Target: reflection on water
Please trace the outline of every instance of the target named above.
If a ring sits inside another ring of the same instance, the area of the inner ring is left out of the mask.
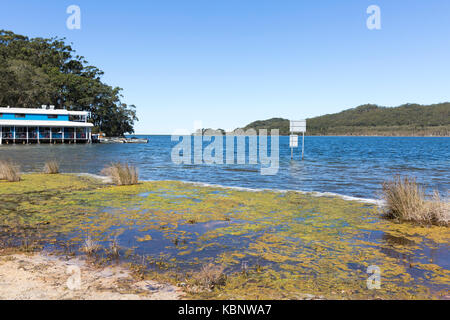
[[[230,186],[269,189],[285,189],[324,192],[330,192],[364,198],[377,198],[382,181],[397,174],[414,176],[429,189],[436,188],[445,194],[450,184],[449,160],[450,156],[450,138],[404,138],[382,137],[307,137],[305,161],[290,160],[289,137],[280,137],[280,170],[276,176],[260,176],[260,165],[205,165],[176,165],[171,162],[171,149],[176,143],[171,141],[170,136],[148,136],[149,144],[60,145],[9,145],[0,147],[0,159],[12,159],[21,164],[24,171],[41,171],[45,161],[49,159],[59,160],[63,172],[85,172],[98,174],[105,165],[113,161],[126,161],[139,167],[140,178],[146,180],[174,180],[191,181]],[[296,160],[300,157],[299,150],[296,150]]]

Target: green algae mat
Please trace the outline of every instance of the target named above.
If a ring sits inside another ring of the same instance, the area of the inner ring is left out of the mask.
[[[306,294],[334,299],[411,299],[448,297],[450,285],[450,230],[445,227],[425,227],[387,221],[380,218],[380,209],[374,205],[332,197],[321,197],[293,192],[254,192],[201,186],[172,181],[146,182],[133,186],[107,186],[92,178],[72,175],[55,175],[27,174],[18,183],[0,182],[0,246],[20,247],[30,250],[63,249],[72,254],[80,253],[86,239],[93,239],[102,246],[100,257],[107,257],[111,243],[119,243],[122,260],[135,264],[139,261],[152,276],[163,275],[177,282],[184,281],[207,264],[222,265],[227,275],[225,283],[208,291],[196,293],[195,297],[229,299],[300,299]],[[379,270],[380,289],[368,289],[369,268]]]

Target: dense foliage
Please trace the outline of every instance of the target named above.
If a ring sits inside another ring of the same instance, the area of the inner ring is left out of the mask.
[[[133,125],[137,119],[134,105],[129,106],[121,102],[121,88],[109,86],[101,81],[102,71],[95,67],[89,65],[85,58],[76,54],[75,50],[62,39],[54,38],[49,39],[39,38],[30,38],[16,34],[10,31],[0,30],[0,106],[7,106],[25,108],[35,108],[41,105],[54,105],[59,109],[91,111],[91,121],[97,129],[105,133],[109,136],[117,136],[134,132]]]
[[[308,119],[307,124],[307,128],[308,134],[315,135],[404,135],[408,136],[415,135],[421,135],[446,136],[450,135],[450,103],[440,103],[442,104],[429,105],[407,104],[394,108],[382,107],[375,105],[365,105],[343,111],[339,113],[326,115],[314,118]],[[254,122],[246,126],[245,129],[253,128],[258,130],[261,129],[279,129],[282,135],[289,135],[289,120],[277,118],[267,120]]]
[[[289,120],[288,120],[281,118],[271,118],[273,119],[265,120],[261,120],[253,122],[248,125],[243,129],[246,130],[253,128],[254,130],[265,129],[269,130],[269,135],[271,129],[279,129],[279,134],[282,135],[288,135],[289,133]]]

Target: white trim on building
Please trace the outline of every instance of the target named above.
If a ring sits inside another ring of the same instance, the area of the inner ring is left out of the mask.
[[[30,120],[0,120],[0,126],[15,126],[20,127],[24,126],[33,127],[74,127],[81,128],[91,127],[95,126],[91,123],[86,122],[64,121],[50,121]]]
[[[48,115],[46,114],[53,115],[71,115],[86,116],[90,115],[88,111],[71,111],[59,109],[44,109],[34,108],[36,109],[28,108],[5,108],[0,107],[0,115],[1,113],[10,114],[14,113],[21,114],[43,114]]]

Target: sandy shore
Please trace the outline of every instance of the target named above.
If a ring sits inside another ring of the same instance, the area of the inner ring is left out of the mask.
[[[77,258],[66,260],[53,256],[42,254],[27,255],[21,254],[0,256],[0,300],[59,300],[63,299],[88,300],[172,300],[180,299],[184,294],[180,288],[171,285],[158,283],[154,281],[135,281],[128,270],[120,266],[96,268]]]

